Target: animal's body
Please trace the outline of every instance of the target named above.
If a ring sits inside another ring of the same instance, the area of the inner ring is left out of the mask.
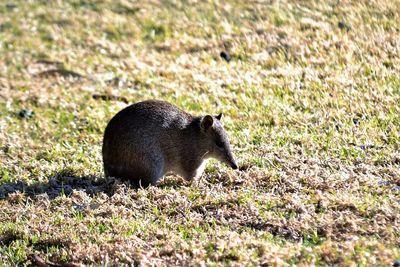
[[[226,163],[236,170],[237,165],[231,152],[228,137],[220,122],[222,114],[215,116],[208,115],[199,117],[193,116],[166,102],[153,100],[149,100],[133,104],[120,111],[110,121],[105,130],[102,151],[105,175],[131,181],[134,186],[142,186],[155,185],[157,181],[167,173],[172,172],[177,174],[188,180],[201,176],[205,165],[205,160],[212,157]]]

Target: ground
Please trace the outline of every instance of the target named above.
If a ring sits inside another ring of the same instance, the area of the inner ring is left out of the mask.
[[[1,1],[0,9],[0,266],[37,264],[57,266],[141,264],[145,266],[221,266],[286,266],[290,265],[391,266],[400,255],[400,1],[288,1],[107,1]],[[166,100],[195,115],[224,113],[223,124],[231,137],[232,147],[241,170],[236,171],[215,161],[210,162],[200,180],[188,183],[178,176],[168,176],[155,187],[136,190],[117,180],[104,178],[101,154],[102,135],[109,118],[130,103],[152,98]]]

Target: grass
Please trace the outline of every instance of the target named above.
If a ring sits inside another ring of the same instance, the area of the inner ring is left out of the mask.
[[[142,3],[123,1],[94,0],[90,1],[16,1],[0,5],[0,265],[56,264],[115,265],[137,263],[144,265],[275,266],[297,265],[388,266],[400,257],[400,170],[400,56],[400,1],[226,1],[149,1]],[[116,96],[131,103],[151,98],[166,100],[194,114],[224,113],[224,124],[231,137],[233,149],[242,171],[234,171],[212,160],[200,181],[189,183],[176,176],[166,177],[157,187],[135,190],[118,181],[103,178],[101,151],[102,134],[109,119],[127,104],[109,96]],[[226,51],[233,57],[229,63],[220,58],[220,51]],[[108,96],[109,101],[93,98],[95,94]]]

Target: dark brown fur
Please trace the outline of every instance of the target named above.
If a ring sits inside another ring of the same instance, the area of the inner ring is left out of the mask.
[[[102,150],[105,175],[128,180],[135,186],[142,186],[155,185],[158,180],[168,172],[174,172],[189,180],[201,174],[201,167],[204,160],[211,157],[215,158],[228,164],[233,168],[238,168],[231,152],[227,135],[219,121],[222,116],[211,116],[195,117],[166,102],[153,100],[149,100],[131,105],[116,114],[108,124],[105,131]]]

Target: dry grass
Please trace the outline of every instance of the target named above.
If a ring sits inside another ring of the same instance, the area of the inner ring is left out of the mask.
[[[154,1],[140,2],[98,0],[94,1],[18,1],[0,4],[0,265],[20,265],[39,264],[58,266],[65,264],[112,265],[139,263],[143,265],[250,266],[320,265],[363,266],[390,265],[400,257],[400,77],[400,1],[392,1]],[[178,177],[167,177],[156,187],[134,190],[116,180],[102,178],[101,145],[103,131],[109,119],[128,102],[135,102],[150,98],[167,100],[194,114],[225,112],[224,124],[230,134],[241,171],[235,172],[216,162],[209,164],[203,177],[191,185]],[[229,63],[220,58],[220,51],[226,51],[233,57]]]

